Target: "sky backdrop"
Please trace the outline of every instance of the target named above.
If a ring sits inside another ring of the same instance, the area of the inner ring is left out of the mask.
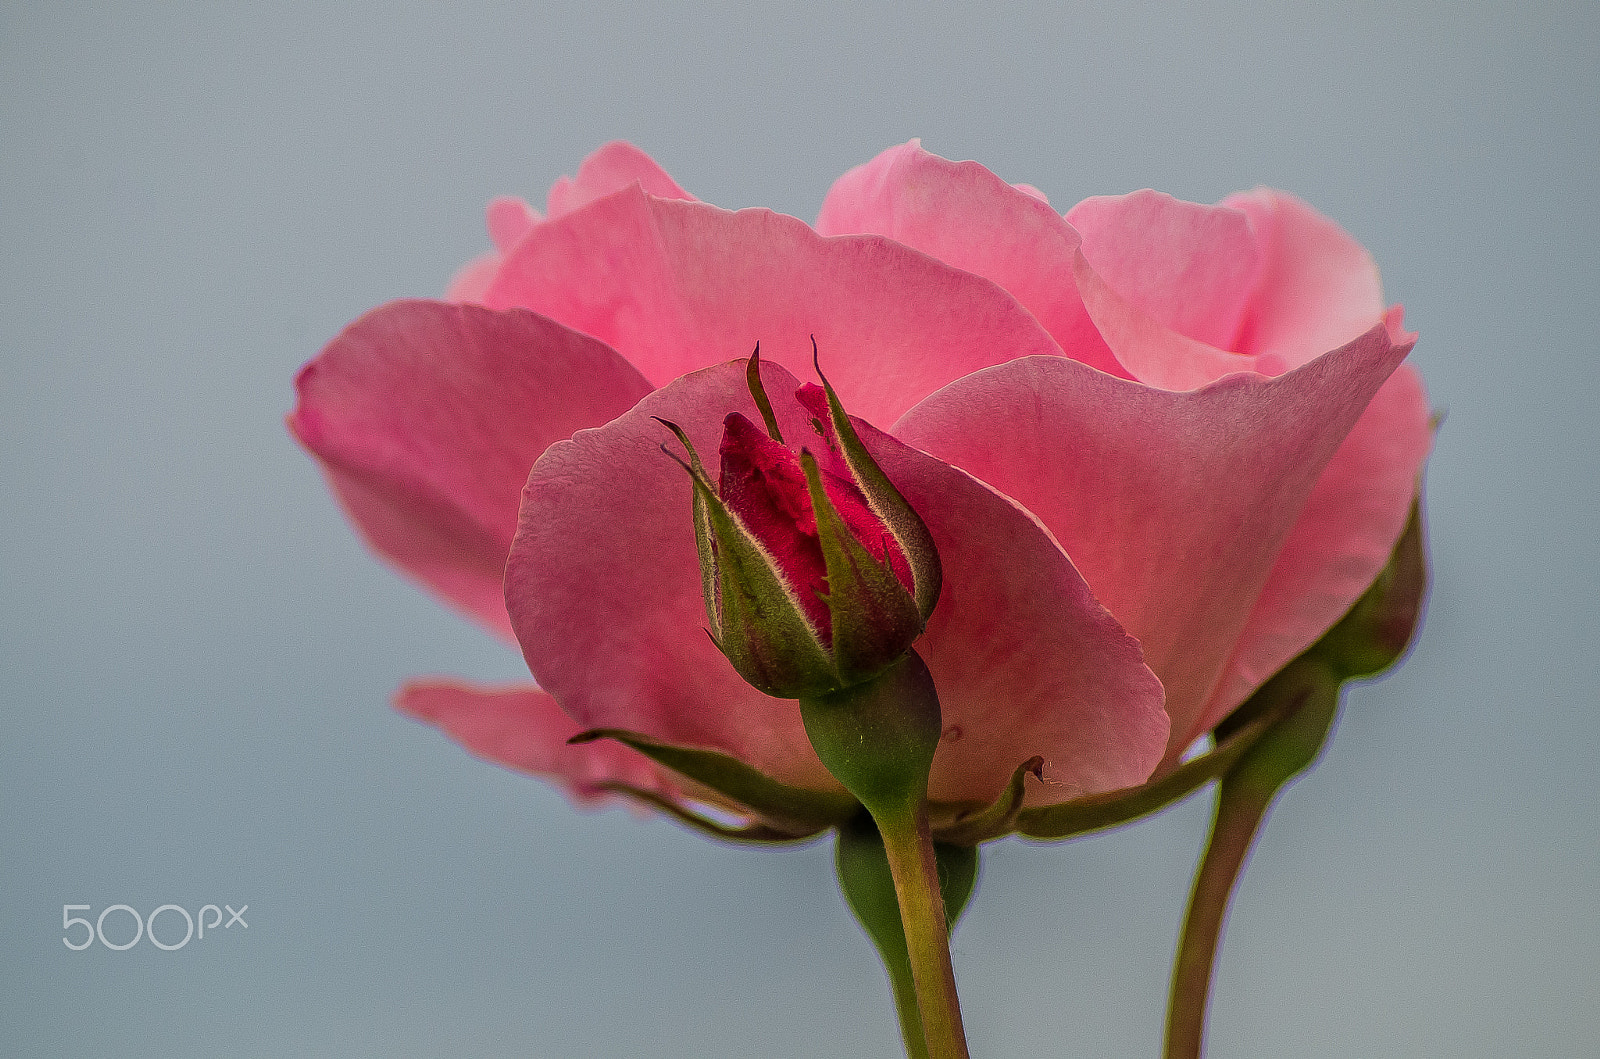
[[[577,810],[541,782],[482,763],[386,704],[407,676],[520,679],[522,660],[368,555],[283,427],[294,371],[357,314],[397,296],[437,296],[457,266],[488,247],[481,207],[499,193],[533,200],[605,140],[632,139],[696,195],[725,207],[768,206],[811,220],[834,177],[905,139],[1043,189],[1056,205],[1149,186],[1204,203],[1261,183],[1295,191],[1369,247],[1421,340],[1413,357],[1446,419],[1426,480],[1435,583],[1421,642],[1396,676],[1353,691],[1326,759],[1276,809],[1237,895],[1214,990],[1215,1057],[1590,1057],[1600,1033],[1600,561],[1600,338],[1600,4],[1568,3],[1013,4],[346,3],[12,3],[0,8],[0,665],[0,1041],[24,1057],[862,1057],[900,1054],[885,979],[833,883],[829,843],[779,851],[722,847],[657,818]],[[1148,824],[1063,846],[992,845],[954,952],[975,1057],[1150,1057],[1158,1052],[1169,961],[1208,809],[1201,798]],[[249,905],[244,921],[179,949],[67,950],[60,906]]]

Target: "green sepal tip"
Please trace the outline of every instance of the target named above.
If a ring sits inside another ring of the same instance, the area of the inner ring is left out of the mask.
[[[942,589],[942,568],[938,550],[926,525],[868,452],[838,396],[821,369],[814,335],[812,339],[814,367],[826,396],[834,435],[840,447],[840,455],[873,511],[895,538],[910,566],[913,582],[913,596],[924,621],[932,614]]]

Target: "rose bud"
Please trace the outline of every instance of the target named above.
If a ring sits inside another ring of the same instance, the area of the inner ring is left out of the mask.
[[[812,415],[820,452],[785,445],[760,384],[758,353],[750,358],[749,386],[766,423],[765,432],[737,411],[725,418],[718,481],[714,486],[682,431],[667,423],[689,451],[688,467],[694,484],[694,512],[704,592],[712,639],[745,680],[762,692],[782,699],[824,695],[868,681],[903,656],[923,631],[942,583],[939,560],[927,527],[867,453],[832,389],[806,384],[795,396]]]

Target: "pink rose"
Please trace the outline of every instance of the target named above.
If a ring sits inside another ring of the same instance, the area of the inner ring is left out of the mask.
[[[559,780],[580,798],[628,787],[665,802],[717,798],[618,742],[565,743],[581,730],[625,730],[662,744],[716,751],[792,788],[838,792],[808,743],[795,702],[764,696],[742,680],[709,638],[687,476],[662,450],[669,420],[703,453],[717,453],[730,413],[760,423],[741,359],[760,341],[763,380],[785,438],[814,430],[799,388],[811,376],[812,343],[871,455],[927,524],[944,565],[943,593],[917,646],[939,688],[945,726],[929,787],[935,801],[992,801],[1024,761],[1043,756],[1043,784],[1029,784],[1030,805],[1138,784],[1178,755],[1337,620],[1380,571],[1402,529],[1431,440],[1429,412],[1398,307],[1386,310],[1372,261],[1350,237],[1295,198],[1262,189],[1203,207],[1149,192],[1083,201],[1062,218],[1033,189],[1012,187],[974,163],[949,163],[909,143],[843,176],[828,195],[816,226],[759,209],[731,213],[694,201],[645,155],[627,144],[606,145],[551,190],[544,218],[518,200],[497,199],[488,211],[495,251],[461,271],[446,302],[393,302],[356,321],[301,372],[290,429],[320,460],[339,498],[373,547],[466,613],[520,645],[539,687],[489,689],[436,680],[402,688],[399,708],[439,725],[479,755]]]

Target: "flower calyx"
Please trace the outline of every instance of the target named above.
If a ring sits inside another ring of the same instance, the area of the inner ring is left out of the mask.
[[[811,414],[816,443],[795,448],[785,443],[759,377],[759,346],[748,362],[747,378],[765,430],[737,411],[725,417],[718,478],[714,483],[683,430],[662,420],[686,449],[687,459],[669,453],[691,474],[694,518],[710,636],[741,676],[758,690],[781,699],[826,695],[866,682],[902,658],[923,630],[939,594],[942,577],[937,551],[924,523],[870,456],[830,384],[802,386],[795,398]]]

